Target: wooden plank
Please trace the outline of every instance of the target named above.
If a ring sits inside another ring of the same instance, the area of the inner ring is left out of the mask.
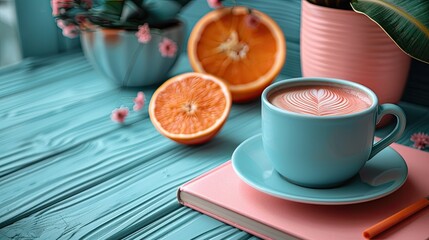
[[[110,89],[97,89],[90,79],[92,71],[81,73],[58,82],[46,81],[43,87],[31,89],[26,86],[9,89],[12,93],[15,89],[17,94],[6,93],[2,99],[8,117],[5,126],[1,131],[2,160],[0,170],[2,177],[0,218],[1,234],[8,236],[13,235],[18,231],[20,236],[32,236],[39,231],[41,237],[48,237],[47,233],[52,225],[35,224],[34,216],[46,211],[50,207],[64,203],[68,205],[70,199],[80,199],[74,195],[82,193],[81,198],[92,200],[97,197],[97,193],[93,196],[85,196],[87,192],[92,190],[94,186],[100,186],[100,192],[110,189],[117,190],[111,186],[112,182],[105,182],[113,177],[120,176],[124,177],[129,175],[128,171],[134,166],[139,166],[155,158],[156,166],[160,166],[156,157],[162,158],[167,154],[173,160],[181,154],[171,150],[174,154],[168,154],[171,144],[176,148],[183,148],[158,134],[150,124],[147,118],[147,111],[131,119],[131,124],[121,127],[111,122],[109,116],[111,109],[120,102],[131,102],[136,90]],[[215,166],[212,161],[208,167],[206,166],[180,182],[173,181],[174,187],[169,191],[170,197],[165,198],[178,207],[175,201],[175,189],[177,185]],[[260,112],[254,107],[239,105],[231,115],[232,119],[249,111]],[[64,218],[58,219],[58,215],[55,211],[50,216],[53,222],[69,226]],[[50,92],[54,93],[46,99],[31,100]],[[85,84],[76,84],[76,79],[83,79],[90,81]],[[226,141],[217,145],[217,150],[224,149]],[[21,231],[22,223],[26,226],[33,226],[34,228]],[[60,236],[64,234],[53,231],[50,236]],[[188,155],[196,149],[185,148]],[[152,141],[155,145],[147,145],[144,141]],[[144,92],[150,97],[152,89]],[[134,153],[122,155],[123,152],[132,152],[141,149]],[[140,155],[138,161],[131,156]],[[207,154],[213,154],[213,151],[203,151]],[[159,172],[152,169],[144,172]],[[168,213],[168,207],[161,212]],[[161,141],[165,141],[165,144],[157,145]],[[140,149],[140,144],[148,147]],[[117,201],[108,201],[117,205]],[[152,214],[158,219],[158,214]],[[127,231],[119,233],[124,235]],[[121,193],[119,196],[127,196]]]
[[[218,136],[207,144],[193,147],[179,145],[161,136],[153,127],[149,120],[146,109],[129,117],[128,124],[122,126],[111,122],[109,116],[112,109],[124,104],[132,108],[132,100],[137,90],[143,90],[149,100],[154,88],[119,89],[108,85],[103,77],[97,74],[88,63],[81,52],[39,59],[27,59],[19,65],[0,70],[0,238],[39,238],[43,239],[60,238],[82,238],[99,239],[110,238],[175,239],[179,236],[200,239],[214,238],[257,239],[243,232],[178,204],[176,200],[176,188],[185,182],[211,169],[229,159],[236,146],[249,137],[260,132],[260,104],[258,100],[245,104],[235,104],[224,128]],[[299,0],[287,1],[275,1],[274,5],[262,0],[245,2],[245,4],[270,14],[281,26],[286,35],[287,45],[287,58],[283,73],[289,76],[300,76],[299,39],[299,23],[300,7]],[[427,109],[405,104],[400,105],[405,107],[410,123],[400,143],[412,145],[408,138],[413,132],[428,129],[429,114]],[[193,1],[185,10],[183,16],[188,24],[188,34],[197,20],[210,10],[205,1]],[[182,55],[170,75],[191,71],[186,55]],[[278,80],[286,78],[283,74]]]
[[[46,85],[56,81],[60,81],[63,79],[78,75],[78,73],[94,71],[81,52],[75,52],[73,53],[65,54],[42,58],[28,58],[16,66],[12,66],[4,69],[0,69],[0,99],[7,96],[21,92],[38,88],[42,88]],[[1,102],[3,106],[3,101],[1,101]]]
[[[113,109],[127,103],[132,108],[132,100],[136,94],[136,90],[115,88],[110,87],[105,83],[91,77],[96,77],[93,72],[83,72],[74,76],[66,77],[60,81],[48,83],[34,91],[16,90],[21,92],[2,99],[2,111],[0,147],[0,158],[4,159],[0,162],[0,177],[3,177],[16,170],[33,164],[72,148],[88,140],[115,130],[119,126],[110,120],[110,114]],[[128,119],[130,123],[141,120],[141,115],[135,114]]]
[[[133,232],[180,207],[175,199],[177,186],[229,159],[236,146],[244,140],[260,131],[260,123],[258,102],[235,107],[222,133],[209,143],[201,146],[193,147],[179,145],[159,135],[148,121],[139,122],[107,134],[46,159],[23,170],[15,172],[2,181],[0,192],[2,207],[0,211],[0,233],[7,236],[19,230],[21,235],[50,232],[51,236],[101,238],[125,236]],[[71,132],[79,132],[79,127]]]
[[[125,239],[163,239],[167,240],[182,239],[223,239],[227,238],[234,239],[259,239],[245,232],[223,223],[206,215],[185,207],[181,207],[160,218],[148,225],[129,235]]]

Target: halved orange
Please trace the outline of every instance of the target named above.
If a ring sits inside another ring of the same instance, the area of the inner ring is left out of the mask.
[[[201,144],[207,142],[217,134],[224,124],[229,114],[232,102],[230,93],[225,83],[216,77],[201,73],[184,73],[171,78],[161,85],[154,93],[149,104],[149,115],[152,122],[156,129],[163,135],[177,142],[184,144]]]
[[[208,73],[218,77],[227,83],[232,95],[232,101],[237,102],[248,101],[260,96],[264,88],[270,84],[277,76],[281,70],[285,62],[286,56],[286,44],[284,34],[275,21],[267,15],[257,10],[250,10],[246,7],[238,6],[230,8],[222,8],[211,11],[199,20],[194,27],[188,41],[188,55],[192,68],[197,72]]]

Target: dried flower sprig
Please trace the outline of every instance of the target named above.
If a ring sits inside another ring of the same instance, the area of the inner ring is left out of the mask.
[[[244,19],[246,26],[247,26],[252,29],[257,29],[261,21],[259,17],[254,14],[253,15],[252,9],[249,8],[248,11],[248,15],[246,15]]]
[[[149,1],[148,1],[138,0],[51,0],[52,14],[56,20],[63,20],[59,27],[64,30],[66,26],[74,26],[72,35],[68,34],[73,27],[68,27],[64,35],[68,37],[75,37],[80,29],[85,29],[88,25],[112,28],[131,30],[138,30],[138,27],[147,23],[152,28],[163,28],[175,24],[177,16],[181,10],[190,0]]]
[[[222,1],[223,0],[207,0],[208,5],[212,8],[217,9],[215,8],[219,8],[223,6]]]
[[[115,108],[112,112],[110,116],[111,120],[118,123],[124,123],[126,119],[130,113],[129,108],[124,106],[122,106],[118,108]],[[136,112],[142,110],[144,106],[145,102],[145,96],[143,92],[139,91],[133,101],[134,103],[133,110]]]
[[[136,98],[134,99],[134,103],[133,110],[136,111],[140,111],[143,107],[145,103],[145,97],[143,93],[144,92],[138,92]]]
[[[177,45],[175,42],[168,38],[164,37],[162,41],[159,44],[159,50],[162,56],[171,58],[175,57],[177,50]]]
[[[151,39],[152,37],[150,31],[149,25],[146,22],[144,25],[140,25],[138,29],[139,29],[137,33],[136,32],[136,37],[137,37],[139,42],[142,43],[148,43]]]
[[[111,120],[115,122],[121,123],[125,123],[124,122],[129,113],[129,111],[128,107],[121,107],[113,110],[111,114]]]
[[[160,43],[158,44],[159,48],[158,48],[160,53],[163,57],[167,57],[172,58],[176,56],[177,48],[177,44],[172,40],[168,38],[164,37]],[[152,38],[151,31],[147,23],[138,27],[140,28],[136,34],[137,39],[140,43],[145,44],[151,41]]]
[[[419,132],[413,134],[410,139],[413,143],[414,141],[413,147],[414,147],[421,150],[429,146],[429,135],[425,133]]]

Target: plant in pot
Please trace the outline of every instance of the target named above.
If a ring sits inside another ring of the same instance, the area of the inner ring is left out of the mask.
[[[410,56],[424,62],[429,63],[429,0],[415,0],[411,1],[403,0],[302,0],[301,27],[301,56],[302,74],[306,77],[318,76],[340,78],[360,83],[372,89],[377,95],[381,103],[391,102],[395,103],[399,101],[402,95],[407,79],[411,60]]]
[[[166,78],[168,72],[176,61],[181,49],[185,33],[184,23],[177,18],[178,12],[191,0],[51,0],[52,14],[56,18],[57,24],[63,31],[63,35],[73,38],[80,35],[83,51],[91,64],[108,78],[118,85],[123,86],[145,86],[162,83]]]

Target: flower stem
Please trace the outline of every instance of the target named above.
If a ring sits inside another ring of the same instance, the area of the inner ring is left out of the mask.
[[[122,82],[122,86],[127,86],[129,81],[129,79],[131,72],[133,69],[136,63],[136,58],[137,60],[138,53],[141,49],[144,46],[141,44],[140,43],[133,55],[130,63],[126,72],[126,74]]]

